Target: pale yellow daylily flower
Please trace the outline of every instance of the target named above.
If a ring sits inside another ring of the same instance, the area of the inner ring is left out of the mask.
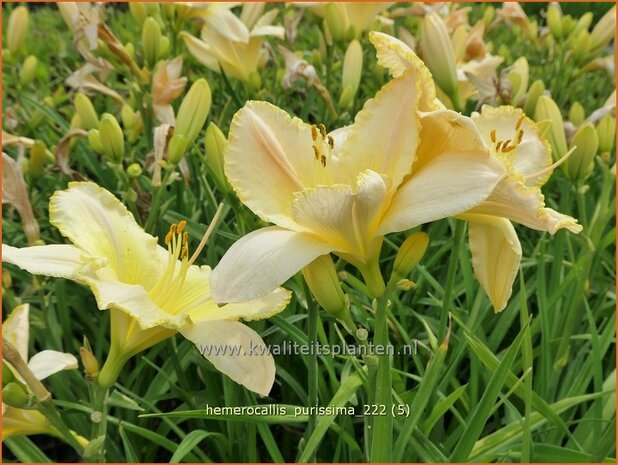
[[[541,188],[559,162],[552,165],[550,146],[542,137],[534,122],[525,116],[522,110],[508,106],[497,108],[484,106],[481,114],[473,114],[472,125],[451,126],[441,137],[436,132],[429,138],[433,141],[440,140],[442,144],[460,149],[469,144],[470,150],[489,150],[493,159],[504,167],[506,174],[497,184],[487,199],[459,217],[470,220],[470,242],[475,273],[497,311],[503,310],[511,294],[511,288],[518,270],[521,257],[521,246],[510,220],[534,229],[555,233],[563,227],[576,234],[582,229],[575,219],[545,207]],[[378,50],[378,62],[388,68],[394,77],[400,76],[408,69],[413,68],[418,58],[404,43],[392,37],[381,34],[373,33],[372,39]],[[432,154],[419,151],[416,164],[431,162]],[[436,92],[429,89],[426,93]]]
[[[242,238],[231,247],[213,272],[211,282],[213,297],[217,302],[234,302],[262,295],[270,291],[320,256],[333,252],[361,270],[373,296],[384,291],[379,274],[378,258],[384,235],[466,211],[484,200],[504,173],[502,166],[492,158],[485,148],[470,150],[468,141],[450,141],[448,129],[464,126],[475,132],[474,124],[467,118],[439,106],[429,81],[429,72],[417,58],[413,66],[385,85],[374,98],[367,101],[352,125],[327,133],[323,125],[309,125],[266,102],[249,101],[233,118],[225,158],[226,175],[242,202],[263,219],[276,225],[257,230]]]
[[[227,34],[221,30],[221,26],[218,28],[206,26],[201,30],[201,40],[184,31],[179,34],[184,41],[190,53],[199,61],[207,67],[216,72],[224,72],[226,76],[249,82],[253,74],[257,72],[265,36],[273,36],[283,40],[284,34],[284,27],[271,25],[279,11],[275,9],[271,9],[257,20],[249,33],[247,26],[237,17],[230,13],[239,28],[247,29],[247,35]]]
[[[208,284],[211,267],[192,265],[203,243],[190,258],[188,254],[188,235],[183,230],[185,223],[173,225],[165,240],[167,248],[159,246],[156,238],[146,233],[137,223],[129,211],[112,194],[93,183],[70,183],[68,190],[55,192],[50,202],[50,220],[73,244],[54,245],[20,248],[2,245],[3,260],[35,274],[66,278],[91,287],[100,309],[111,309],[111,347],[109,356],[98,378],[100,385],[109,386],[114,383],[122,366],[130,357],[178,332],[197,345],[229,345],[242,346],[246,353],[238,355],[223,351],[202,354],[218,369],[237,382],[262,395],[268,394],[274,381],[275,367],[272,357],[265,350],[264,342],[257,333],[239,321],[265,318],[280,312],[290,300],[290,292],[279,288],[261,298],[219,308],[211,298]],[[256,356],[249,347],[259,347],[265,351]]]
[[[29,337],[29,304],[24,304],[15,308],[2,324],[2,337],[14,346],[23,360],[27,363],[28,367],[39,381],[60,371],[78,368],[78,361],[73,355],[52,350],[45,350],[34,355],[30,358],[28,357]],[[62,435],[57,431],[39,411],[30,409],[23,409],[9,406],[2,403],[2,440],[16,436],[43,434],[53,435],[62,439]],[[80,436],[75,436],[83,445],[88,442]],[[15,376],[19,379],[19,375],[15,372]]]
[[[295,4],[300,7],[309,8],[312,12],[321,17],[326,17],[328,10],[328,5],[333,5],[335,8],[334,13],[340,25],[340,29],[346,34],[352,29],[355,34],[359,34],[369,29],[378,15],[395,3],[393,2],[299,2]]]

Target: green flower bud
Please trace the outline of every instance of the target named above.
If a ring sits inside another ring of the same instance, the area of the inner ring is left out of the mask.
[[[589,54],[592,43],[592,38],[587,30],[581,30],[573,39],[571,51],[574,59],[579,60],[586,58]]]
[[[135,123],[135,114],[132,109],[129,105],[125,103],[122,107],[121,112],[121,118],[123,125],[125,129],[129,129],[133,127]]]
[[[485,8],[485,9],[483,13],[483,22],[485,26],[486,30],[491,24],[492,23],[495,16],[495,8],[490,5]]]
[[[406,278],[415,266],[419,263],[426,251],[429,243],[429,236],[423,232],[417,232],[408,237],[401,246],[396,256],[393,267],[393,275],[390,280],[396,279],[398,283],[402,279]]]
[[[24,6],[18,6],[11,12],[8,23],[7,34],[7,45],[10,52],[14,55],[21,48],[27,36],[29,23],[29,16],[28,9]]]
[[[2,385],[3,387],[16,380],[15,376],[13,372],[9,366],[5,361],[2,361]]]
[[[114,116],[106,112],[102,117],[99,127],[100,139],[103,150],[103,155],[105,156],[114,163],[121,163],[124,157],[124,136],[121,128],[118,122]]]
[[[576,20],[572,17],[572,16],[568,15],[567,16],[563,16],[561,22],[562,33],[564,37],[569,37],[569,36],[574,30],[577,24]]]
[[[47,157],[45,144],[42,142],[37,140],[30,149],[30,152],[28,168],[30,175],[34,178],[40,177],[43,173]]]
[[[161,38],[160,44],[160,48],[159,57],[163,57],[167,56],[168,52],[169,52],[170,42],[169,38],[167,36],[163,35]]]
[[[168,162],[174,165],[178,164],[182,158],[185,154],[191,142],[192,141],[182,134],[177,134],[175,133],[170,140],[168,147]]]
[[[181,103],[176,120],[176,126],[174,132],[175,135],[183,135],[190,143],[196,138],[203,127],[211,107],[211,92],[206,80],[202,78],[198,80],[193,84]]]
[[[311,62],[313,66],[317,68],[318,67],[322,65],[322,55],[319,50],[320,49],[315,49],[312,51],[311,58]]]
[[[578,102],[574,102],[571,107],[569,111],[569,120],[576,126],[580,126],[583,122],[586,117],[584,107]]]
[[[96,152],[103,155],[104,149],[101,140],[100,133],[98,129],[91,129],[88,133],[88,141],[91,148]]]
[[[325,22],[332,37],[334,41],[339,42],[344,41],[347,32],[345,24],[339,8],[335,3],[328,3],[325,8]]]
[[[416,283],[408,279],[400,279],[396,284],[397,289],[406,292],[415,288],[416,287]]]
[[[154,18],[150,17],[144,21],[142,31],[142,41],[143,53],[145,64],[151,69],[153,69],[159,58],[161,41],[162,36],[161,31],[161,27],[157,21]]]
[[[597,132],[591,123],[586,123],[578,129],[573,138],[572,147],[576,148],[565,163],[567,176],[572,180],[579,183],[583,182],[592,172],[594,165],[594,158],[597,153],[599,144],[598,139]]]
[[[227,139],[223,133],[215,123],[211,122],[208,126],[205,136],[205,146],[207,163],[215,179],[220,190],[225,191],[229,191],[229,185],[224,172],[224,154],[227,143]]]
[[[141,28],[148,15],[144,3],[140,2],[129,2],[128,4],[130,13]]]
[[[563,37],[562,20],[562,14],[558,5],[550,4],[547,9],[547,23],[552,34],[558,41]]]
[[[99,120],[97,114],[91,101],[85,94],[81,93],[76,93],[74,100],[74,104],[77,112],[80,117],[83,124],[86,129],[94,129],[98,128],[99,124]]]
[[[354,39],[348,46],[345,53],[342,72],[342,89],[345,89],[349,86],[352,90],[352,97],[355,96],[359,88],[363,64],[363,50],[359,41]]]
[[[139,177],[142,173],[142,169],[140,165],[137,163],[133,163],[126,169],[127,175],[131,178],[135,178]]]
[[[600,120],[596,129],[597,131],[599,146],[599,151],[602,153],[609,153],[613,149],[615,141],[616,131],[616,121],[614,117],[608,115]]]
[[[518,105],[525,94],[528,87],[529,75],[529,65],[527,59],[524,57],[520,57],[512,64],[512,70],[508,73],[507,78],[510,81],[512,89],[512,95],[511,100],[514,105]]]
[[[564,128],[564,123],[561,112],[555,102],[550,97],[543,95],[538,100],[536,107],[534,119],[538,122],[545,121],[551,121],[551,126],[547,135],[547,138],[552,148],[552,155],[555,162],[566,154],[567,148],[566,138]]]
[[[351,85],[349,85],[344,88],[339,100],[339,107],[344,110],[348,110],[352,108],[353,102],[354,102],[355,94]]]
[[[592,43],[590,52],[594,54],[604,49],[615,36],[616,22],[616,6],[614,5],[599,21],[595,26],[591,33]]]
[[[19,408],[23,408],[27,407],[31,405],[32,401],[31,397],[22,385],[15,382],[11,382],[2,387],[2,402],[12,407]]]
[[[592,12],[586,12],[585,14],[580,17],[575,26],[573,30],[572,34],[577,34],[582,31],[588,31],[588,29],[592,22],[594,16]]]
[[[80,356],[82,363],[84,367],[84,372],[86,379],[91,380],[95,380],[98,376],[100,371],[100,367],[98,362],[96,358],[89,349],[84,347],[80,347]]]
[[[249,76],[249,85],[252,90],[257,91],[261,89],[262,85],[262,81],[259,72],[255,71],[253,71]]]
[[[20,73],[20,84],[24,87],[28,86],[33,80],[35,76],[38,63],[37,57],[33,55],[29,55],[24,61],[21,68]]]
[[[303,269],[303,275],[308,286],[312,294],[316,299],[321,307],[339,319],[343,320],[347,319],[348,310],[346,300],[333,262],[331,256],[327,254],[319,257],[312,262]]]
[[[544,84],[542,80],[535,80],[532,84],[528,90],[523,109],[525,113],[529,116],[533,116],[535,111],[538,99],[544,93],[545,89]]]

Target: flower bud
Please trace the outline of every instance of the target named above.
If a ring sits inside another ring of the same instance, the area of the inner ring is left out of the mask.
[[[261,89],[262,85],[262,82],[260,74],[258,71],[253,71],[249,76],[249,80],[248,82],[250,87],[253,91],[257,91]]]
[[[551,32],[554,37],[558,40],[562,39],[563,35],[562,22],[562,13],[559,6],[551,2],[547,9],[547,23]]]
[[[161,37],[162,37],[160,25],[154,18],[150,17],[144,21],[142,29],[142,42],[144,61],[147,66],[152,69],[157,62],[160,53]]]
[[[350,110],[354,102],[355,94],[353,90],[352,86],[349,85],[344,88],[339,100],[339,105],[341,109],[346,110]]]
[[[99,120],[97,114],[91,101],[86,95],[80,92],[75,95],[74,101],[75,107],[77,112],[80,117],[83,124],[86,129],[94,129],[98,128],[99,124]]]
[[[587,30],[583,30],[576,34],[572,42],[572,46],[571,51],[574,59],[579,60],[586,58],[589,54],[592,43],[592,38]]]
[[[104,151],[99,130],[97,129],[91,129],[88,133],[88,142],[92,150],[102,155]]]
[[[564,130],[564,124],[561,112],[555,102],[548,96],[543,95],[539,98],[536,106],[534,119],[538,122],[545,121],[551,121],[551,126],[547,135],[547,138],[552,148],[552,156],[555,162],[567,153],[567,148],[566,138]]]
[[[132,144],[136,142],[143,128],[143,123],[140,112],[134,112],[130,106],[126,104],[124,104],[121,110],[121,117],[124,129],[126,130],[126,134],[128,142]]]
[[[13,372],[9,366],[5,361],[2,361],[2,385],[3,387],[16,380],[15,376]]]
[[[572,34],[577,34],[583,30],[588,31],[588,29],[592,22],[594,16],[592,12],[586,12],[585,14],[580,17],[575,26],[573,30]]]
[[[174,165],[178,164],[182,158],[185,154],[191,142],[187,137],[181,134],[177,134],[175,133],[172,137],[169,142],[168,149],[168,162]]]
[[[227,139],[223,133],[215,123],[211,122],[208,126],[205,136],[205,147],[207,163],[215,179],[220,190],[229,191],[229,185],[224,172],[224,154],[227,143]]]
[[[100,371],[100,367],[98,362],[96,358],[88,348],[84,347],[80,347],[80,356],[82,363],[84,367],[84,372],[86,379],[91,380],[95,380],[98,376]]]
[[[329,313],[342,320],[348,311],[344,294],[333,262],[331,256],[327,254],[319,257],[312,262],[303,269],[303,275],[308,286],[311,292],[321,306]]]
[[[148,15],[144,3],[140,2],[129,2],[128,4],[130,13],[138,24],[141,27],[145,21]]]
[[[29,14],[27,8],[24,6],[18,6],[11,12],[8,23],[7,34],[7,45],[10,52],[14,55],[20,49],[26,39],[29,23]]]
[[[16,382],[11,382],[2,387],[2,402],[7,405],[17,408],[24,408],[30,406],[32,402],[31,396],[29,394],[22,385]]]
[[[358,40],[353,40],[348,46],[346,50],[343,63],[342,78],[342,89],[346,89],[346,87],[351,86],[353,97],[355,96],[359,88],[363,64],[363,51],[361,45]]]
[[[603,50],[615,36],[616,22],[616,6],[614,5],[599,21],[592,30],[591,35],[592,43],[590,52],[593,54]]]
[[[211,106],[211,92],[206,80],[202,78],[196,81],[191,87],[184,98],[179,108],[174,133],[176,135],[183,135],[190,143],[196,138],[204,125]]]
[[[494,19],[495,15],[495,9],[492,5],[488,5],[485,9],[483,13],[483,17],[482,19],[485,27],[485,31],[491,25]]]
[[[508,73],[507,78],[511,84],[512,92],[511,100],[514,105],[518,105],[525,94],[528,87],[529,75],[529,65],[527,59],[524,57],[520,57],[512,65],[512,70]]]
[[[406,292],[415,288],[416,287],[416,283],[408,279],[400,279],[396,284],[397,289]]]
[[[325,22],[332,37],[335,42],[340,42],[345,40],[346,35],[347,31],[347,27],[343,18],[341,14],[340,8],[336,4],[331,2],[326,5],[325,10]]]
[[[159,57],[164,57],[168,54],[170,45],[170,41],[168,37],[164,35],[161,38],[160,44],[160,48]]]
[[[597,131],[599,146],[599,151],[602,153],[609,153],[614,146],[616,133],[616,122],[615,118],[609,115],[607,115],[600,120],[596,129]]]
[[[565,163],[567,176],[572,180],[579,183],[583,182],[592,172],[594,164],[593,162],[599,146],[597,133],[594,127],[591,123],[586,123],[578,129],[573,138],[572,146],[576,148]]]
[[[446,25],[440,16],[434,13],[426,14],[422,24],[421,31],[420,45],[425,63],[431,72],[437,84],[453,102],[455,106],[459,106],[457,92],[457,84],[455,55],[453,47]]]
[[[539,80],[534,81],[528,90],[525,101],[523,109],[526,114],[531,117],[534,115],[538,99],[545,92],[545,87],[543,81],[539,79]]]
[[[142,169],[140,165],[137,163],[132,163],[127,169],[126,171],[127,175],[131,178],[135,178],[139,177],[142,173]]]
[[[427,249],[429,242],[429,236],[423,232],[418,232],[409,236],[402,244],[396,256],[393,267],[393,275],[390,280],[396,279],[398,281],[407,277],[412,270],[420,261]]]
[[[24,61],[21,68],[20,73],[20,84],[24,87],[28,86],[33,80],[35,76],[38,63],[37,57],[33,55],[29,55]]]
[[[580,102],[575,101],[572,105],[569,111],[569,121],[576,126],[580,126],[583,122],[586,116],[585,111],[583,107]]]
[[[45,144],[42,142],[37,140],[30,149],[30,153],[28,166],[29,174],[34,178],[38,178],[43,174],[45,162],[47,157]]]
[[[115,117],[109,113],[105,113],[102,117],[99,127],[100,139],[103,150],[103,155],[107,157],[112,163],[121,163],[124,157],[124,136],[119,124]]]

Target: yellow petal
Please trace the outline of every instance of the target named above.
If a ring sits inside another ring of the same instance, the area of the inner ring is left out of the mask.
[[[12,344],[17,350],[22,359],[26,362],[28,361],[29,333],[29,304],[23,304],[16,307],[12,311],[2,324],[2,337]]]
[[[76,280],[76,274],[88,261],[83,251],[72,245],[55,245],[35,246],[22,248],[18,248],[3,244],[2,247],[2,257],[4,262],[12,264],[27,271],[32,274],[64,278]]]
[[[119,200],[106,190],[91,182],[70,183],[68,190],[58,191],[50,199],[50,222],[59,229],[62,234],[87,253],[94,257],[105,257],[108,265],[113,270],[120,281],[130,284],[138,283],[146,287],[153,285],[162,267],[156,245],[158,240],[145,232],[136,222],[133,216]],[[150,266],[143,266],[146,262]]]
[[[52,350],[45,350],[34,355],[33,356],[28,363],[28,366],[37,379],[41,380],[60,371],[78,368],[78,362],[75,356],[73,355]]]
[[[3,403],[2,426],[2,440],[7,439],[11,437],[40,434],[53,434],[56,432],[44,416],[39,412],[35,410],[28,410],[11,407],[4,408]]]
[[[495,312],[500,312],[505,308],[512,293],[512,286],[518,272],[522,254],[521,245],[511,222],[505,219],[486,215],[465,214],[460,217],[469,221],[469,240],[473,266],[476,277],[489,297]]]
[[[344,2],[336,4],[345,11],[349,25],[354,27],[355,31],[357,34],[369,28],[378,14],[385,10],[393,4],[393,2]]]
[[[201,63],[210,69],[216,72],[220,72],[220,67],[219,62],[211,46],[205,42],[193,36],[185,31],[181,31],[179,36],[185,43],[190,53]]]
[[[366,170],[358,179],[355,191],[349,185],[320,186],[300,192],[292,205],[294,220],[323,241],[332,245],[334,251],[357,256],[363,258],[367,256],[371,240],[375,237],[377,227],[387,195],[388,188],[383,178],[372,170]]]
[[[544,198],[539,187],[527,187],[522,178],[508,176],[501,180],[489,197],[481,204],[474,208],[470,212],[506,218],[531,228],[555,234],[560,228],[565,228],[574,233],[578,233],[582,230],[582,226],[578,224],[576,219],[545,207]]]
[[[193,325],[180,331],[184,337],[195,343],[202,354],[208,360],[220,371],[230,377],[234,381],[263,396],[268,395],[274,382],[276,369],[272,356],[267,352],[267,348],[259,335],[249,327],[241,323],[219,320],[221,321],[209,321]]]
[[[419,110],[424,111],[430,111],[439,109],[444,107],[439,101],[436,96],[436,89],[431,74],[428,69],[419,57],[403,42],[393,37],[383,33],[372,31],[369,35],[370,40],[376,48],[378,61],[380,65],[388,69],[391,75],[396,78],[402,75],[406,69],[413,69],[417,76],[416,80],[420,83],[421,95],[419,103]]]
[[[291,300],[291,292],[282,288],[278,288],[266,296],[244,302],[232,303],[219,307],[211,300],[205,305],[196,310],[192,310],[190,314],[191,320],[196,324],[206,321],[217,320],[226,320],[231,321],[241,319],[248,321],[264,319],[269,318],[284,310]]]
[[[208,29],[213,29],[224,38],[231,41],[246,43],[249,41],[250,34],[246,25],[232,12],[226,8],[208,8],[202,18],[208,26]]]
[[[406,71],[399,78],[391,80],[374,97],[366,102],[363,108],[356,116],[354,123],[348,132],[346,141],[339,154],[339,162],[337,168],[345,171],[349,177],[348,183],[352,183],[360,173],[367,169],[388,176],[394,188],[398,186],[406,175],[410,172],[419,140],[418,136],[419,126],[417,112],[420,89],[416,74],[412,71]]]
[[[526,184],[531,185],[543,185],[552,173],[548,172],[540,176],[533,176],[543,171],[553,163],[550,145],[541,135],[535,123],[525,115],[521,109],[509,106],[493,107],[484,105],[480,114],[476,113],[471,116],[487,146],[494,150],[498,141],[510,141],[509,146],[515,146],[514,150],[498,155],[506,164],[511,166],[516,173],[527,177]],[[521,135],[521,141],[515,145],[519,130]]]
[[[294,232],[278,227],[267,227],[255,231],[243,237],[230,248],[212,272],[210,284],[213,299],[218,303],[226,303],[241,302],[263,296],[271,292],[300,270],[319,256],[328,253],[332,250],[332,246],[303,233]]]

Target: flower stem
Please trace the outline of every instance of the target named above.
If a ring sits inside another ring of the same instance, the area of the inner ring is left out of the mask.
[[[163,192],[165,192],[168,181],[173,170],[171,169],[165,169],[161,185],[155,186],[154,191],[153,199],[150,206],[149,210],[149,214],[144,228],[147,232],[152,233],[154,232],[156,220],[162,216],[159,211],[161,205]]]
[[[74,434],[65,423],[53,404],[51,397],[45,401],[41,402],[37,405],[37,410],[46,417],[46,418],[52,425],[59,434],[59,437],[73,447],[77,453],[81,455],[83,453],[84,449]]]
[[[107,428],[107,400],[109,392],[108,388],[100,385],[96,380],[92,385],[91,394],[92,409],[91,418],[92,423],[91,430],[90,442],[84,453],[84,458],[94,463],[100,463],[104,462],[106,453],[105,448],[105,444]]]
[[[312,350],[309,360],[308,367],[308,404],[312,409],[309,411],[313,412],[313,408],[318,406],[318,366],[317,351]],[[318,315],[319,309],[313,300],[307,285],[305,283],[305,291],[307,300],[308,312],[308,340],[311,347],[315,347],[317,343],[317,337]],[[315,429],[317,418],[314,412],[309,418],[305,438],[307,441]],[[308,461],[315,462],[316,458],[314,452]]]
[[[443,340],[446,334],[448,315],[451,309],[453,289],[455,284],[456,270],[457,272],[459,258],[459,254],[463,239],[464,227],[464,222],[461,220],[455,220],[454,232],[453,247],[448,266],[441,311],[438,339]]]

